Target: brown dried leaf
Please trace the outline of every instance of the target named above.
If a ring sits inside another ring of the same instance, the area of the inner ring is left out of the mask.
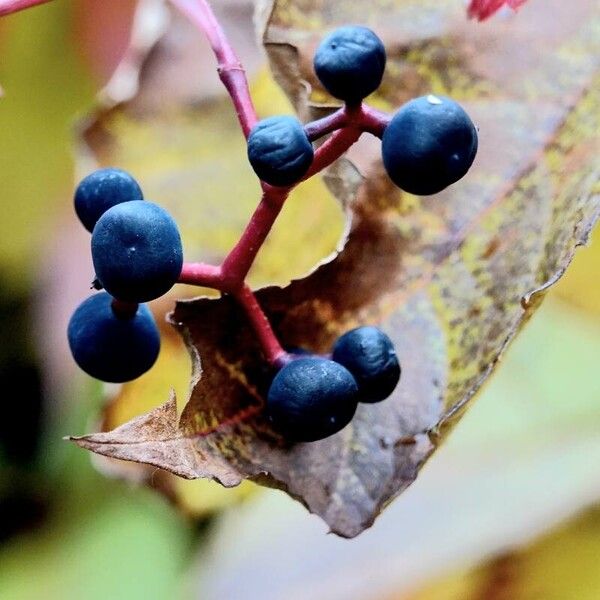
[[[369,23],[386,41],[390,58],[383,86],[372,101],[381,108],[393,108],[410,97],[430,92],[454,96],[466,106],[480,130],[480,153],[473,169],[462,182],[435,197],[415,198],[394,188],[381,170],[378,141],[365,138],[326,174],[326,183],[351,214],[351,229],[343,252],[308,276],[285,287],[260,290],[259,298],[284,344],[326,353],[337,335],[360,323],[378,324],[393,338],[403,365],[403,379],[392,398],[378,405],[361,405],[351,425],[332,438],[311,444],[288,445],[270,430],[261,413],[269,377],[255,339],[232,299],[180,301],[171,317],[188,342],[196,363],[191,396],[177,425],[172,401],[146,418],[109,433],[80,437],[77,443],[102,454],[150,463],[188,477],[213,477],[230,486],[247,477],[285,490],[323,518],[335,533],[352,538],[371,524],[384,505],[407,487],[496,365],[506,347],[571,260],[576,247],[585,243],[600,210],[600,198],[594,190],[599,175],[600,80],[598,76],[600,12],[592,0],[566,6],[559,0],[528,4],[516,19],[494,28],[465,22],[462,3],[451,0],[431,2],[370,2]],[[280,0],[263,5],[264,39],[276,75],[301,114],[321,114],[330,101],[310,72],[310,56],[323,30],[344,22],[365,22],[362,4],[348,1]]]

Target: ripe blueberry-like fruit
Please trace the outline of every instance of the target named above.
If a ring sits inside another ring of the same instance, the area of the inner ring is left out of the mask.
[[[177,280],[181,272],[183,257],[181,241],[177,225],[167,211],[155,204],[145,201],[133,201],[116,205],[105,212],[94,227],[91,244],[93,262],[97,278],[106,291],[118,299],[131,302],[144,302],[160,297],[170,289]]]
[[[323,439],[343,429],[351,420],[356,410],[358,399],[358,389],[353,376],[342,365],[321,357],[296,358],[281,369],[275,377],[268,392],[267,403],[267,414],[274,428],[290,441],[307,442]]]
[[[86,299],[76,310],[71,318],[68,328],[68,340],[73,357],[80,368],[93,377],[106,382],[120,383],[134,379],[150,369],[158,355],[160,347],[160,337],[154,318],[146,305],[139,305],[134,315],[120,316],[113,310],[111,296],[105,292],[99,292]]]
[[[318,47],[314,57],[314,68],[318,78],[331,95],[349,103],[357,103],[376,90],[380,85],[385,68],[386,60],[385,48],[379,37],[371,30],[362,26],[344,26],[335,30],[326,37]]]
[[[478,143],[476,128],[468,115],[460,105],[448,98],[429,95],[412,100],[398,110],[385,130],[382,140],[382,155],[385,168],[389,176],[396,185],[407,192],[419,195],[427,195],[439,192],[464,176],[472,164],[477,151]]]
[[[400,378],[401,368],[392,342],[388,336],[377,328],[369,326],[363,326],[347,332],[338,339],[333,349],[332,359],[345,367],[354,377],[358,386],[361,402],[375,403],[385,399],[393,392]]]
[[[92,232],[97,221],[108,209],[117,204],[130,201],[143,200],[143,193],[137,182],[128,172],[115,168],[106,168],[95,171],[83,179],[78,186],[74,198],[76,212],[81,222],[88,231]]]
[[[275,116],[260,121],[252,130],[248,138],[248,158],[254,170],[260,179],[274,186],[288,186],[298,182],[307,172],[312,162],[314,155],[314,151],[301,123],[296,118],[289,116]]]

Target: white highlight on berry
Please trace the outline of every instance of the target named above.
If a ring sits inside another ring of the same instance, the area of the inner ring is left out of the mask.
[[[427,96],[427,100],[430,104],[435,105],[439,105],[443,103],[443,101],[439,98],[436,96],[431,94]]]

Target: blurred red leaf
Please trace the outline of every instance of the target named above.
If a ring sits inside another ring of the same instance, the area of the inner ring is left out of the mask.
[[[475,18],[481,21],[485,20],[491,16],[504,6],[507,6],[515,10],[525,3],[528,0],[472,0],[468,8],[468,16],[471,18]]]
[[[98,0],[80,0],[73,5],[76,44],[83,57],[89,64],[93,73],[101,84],[106,83],[126,52],[130,42],[132,24],[138,0],[120,0],[116,1]]]

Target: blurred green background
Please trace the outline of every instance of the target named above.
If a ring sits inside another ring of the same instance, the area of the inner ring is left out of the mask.
[[[133,2],[60,1],[0,20],[0,167],[0,379],[4,393],[0,433],[0,599],[68,598],[156,599],[169,598],[546,598],[585,600],[599,597],[600,518],[594,505],[600,500],[600,382],[596,376],[600,349],[600,240],[578,253],[575,263],[510,351],[480,399],[408,493],[393,504],[371,530],[353,542],[331,539],[322,525],[282,494],[249,486],[244,492],[216,490],[210,485],[192,488],[203,517],[192,520],[150,489],[99,474],[86,453],[61,440],[64,435],[92,430],[104,392],[100,386],[79,375],[60,348],[62,328],[47,326],[53,315],[66,316],[85,293],[69,269],[85,279],[89,267],[76,254],[85,244],[84,233],[77,234],[71,203],[74,176],[74,122],[89,110],[124,48]],[[260,107],[265,72],[258,67],[253,74]],[[334,245],[341,227],[341,218],[327,242]],[[270,94],[262,104],[284,103]],[[326,195],[319,186],[311,192]]]

